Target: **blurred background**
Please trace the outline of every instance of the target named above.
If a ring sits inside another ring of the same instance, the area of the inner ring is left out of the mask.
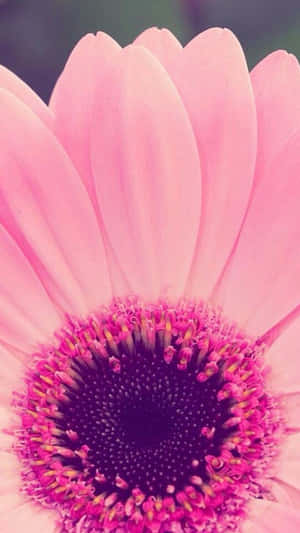
[[[115,38],[122,45],[129,43],[135,36],[146,28],[153,25],[171,29],[183,44],[189,40],[197,33],[211,26],[226,26],[233,30],[243,44],[250,68],[265,55],[278,48],[284,48],[300,57],[300,0],[103,0],[0,0],[0,63],[11,69],[30,85],[47,102],[52,89],[70,51],[81,36],[88,32],[105,31]]]

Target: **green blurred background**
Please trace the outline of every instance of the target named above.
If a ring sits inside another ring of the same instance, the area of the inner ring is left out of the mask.
[[[266,54],[278,48],[284,48],[300,57],[300,0],[124,0],[0,0],[0,62],[12,70],[28,83],[47,101],[57,78],[71,49],[81,36],[88,32],[105,31],[123,45],[129,43],[139,32],[152,25],[169,27],[184,44],[196,34],[210,26],[226,26],[234,31],[243,44],[250,68]]]

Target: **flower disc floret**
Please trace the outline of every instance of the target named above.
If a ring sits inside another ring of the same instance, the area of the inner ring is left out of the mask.
[[[181,531],[225,531],[227,527],[237,527],[250,497],[262,497],[267,489],[263,480],[276,451],[283,427],[283,421],[275,400],[267,391],[263,363],[264,344],[258,339],[250,339],[233,324],[227,321],[219,310],[185,301],[172,305],[166,302],[147,305],[135,299],[114,301],[111,306],[84,320],[69,319],[66,327],[57,334],[57,340],[52,346],[44,347],[32,358],[23,393],[15,393],[14,404],[21,421],[15,447],[23,465],[23,491],[47,507],[53,507],[59,511],[64,532],[75,532],[78,521],[88,531]]]

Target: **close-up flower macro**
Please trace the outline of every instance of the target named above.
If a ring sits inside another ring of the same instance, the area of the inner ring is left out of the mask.
[[[151,28],[142,32],[130,45],[122,47],[105,32],[84,35],[72,51],[46,105],[22,79],[4,66],[0,68],[0,258],[0,533],[275,533],[300,532],[300,68],[295,56],[281,50],[270,53],[249,70],[240,42],[230,29],[211,28],[198,34],[183,46],[170,30]]]

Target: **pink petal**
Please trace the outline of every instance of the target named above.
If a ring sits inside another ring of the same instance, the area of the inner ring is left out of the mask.
[[[270,162],[280,150],[282,145],[293,132],[299,128],[300,118],[300,101],[299,97],[300,89],[300,70],[298,62],[294,56],[283,51],[279,50],[269,55],[260,62],[253,70],[251,74],[251,79],[255,97],[258,120],[258,148],[255,177],[255,181],[262,179]]]
[[[16,418],[11,408],[9,407],[0,405],[0,450],[5,451],[10,450],[13,444],[14,440],[13,435],[9,434],[7,430],[9,430],[12,426],[12,424],[16,422]],[[0,402],[2,402],[2,398],[0,396]],[[1,482],[0,484],[0,494],[1,492]],[[0,475],[3,476],[2,470]]]
[[[1,89],[0,94],[0,105],[2,121],[0,132],[1,151],[0,156],[1,181],[0,186],[0,219],[2,223],[14,237],[38,274],[49,295],[64,311],[79,314],[88,312],[106,302],[111,296],[104,251],[98,226],[86,192],[74,168],[54,137],[26,106],[22,104],[13,96]],[[41,307],[40,312],[45,313]]]
[[[290,435],[283,440],[278,465],[276,465],[276,475],[275,477],[284,482],[299,490],[300,490],[300,433],[296,433]]]
[[[182,292],[190,265],[198,229],[200,213],[200,173],[198,155],[191,127],[179,96],[166,73],[156,59],[142,47],[130,46],[120,54],[118,63],[111,69],[110,74],[99,89],[98,105],[96,110],[92,146],[93,165],[99,205],[107,233],[117,258],[125,271],[133,291],[150,299],[162,295],[179,296]]]
[[[167,71],[171,71],[175,68],[175,64],[179,57],[180,52],[182,51],[182,47],[180,43],[170,31],[166,29],[161,29],[153,27],[146,30],[137,37],[133,44],[142,46],[148,49],[160,62],[166,69]]]
[[[61,318],[47,294],[39,279],[36,275],[30,263],[4,228],[0,226],[0,249],[1,265],[0,288],[0,339],[6,343],[25,351],[31,352],[39,342],[48,341],[49,336],[61,325]],[[27,298],[30,293],[30,304]]]
[[[242,524],[241,533],[281,533],[284,531],[288,531],[288,533],[298,533],[300,529],[300,512],[297,511],[288,506],[265,500],[261,500],[257,499],[251,504],[250,517]]]
[[[0,481],[0,525],[1,527],[1,518],[7,515],[7,513],[17,507],[19,507],[24,504],[24,498],[20,492],[20,463],[14,452],[0,450],[0,468],[1,472]],[[5,531],[0,527],[0,532]]]
[[[93,115],[93,102],[95,97],[96,79],[100,83],[105,74],[106,69],[113,57],[120,49],[119,45],[105,33],[100,33],[96,36],[89,34],[82,38],[73,50],[61,75],[57,82],[50,100],[50,108],[54,114],[54,130],[76,167],[92,199],[94,195],[94,189],[91,171],[89,150],[90,128]]]
[[[62,73],[54,89],[49,105],[54,114],[54,131],[72,160],[89,194],[92,203],[95,209],[105,247],[109,272],[112,284],[113,293],[119,297],[129,292],[124,275],[107,238],[97,203],[93,176],[90,159],[90,148],[91,124],[93,117],[93,107],[95,98],[99,98],[96,94],[96,88],[97,82],[101,88],[102,81],[105,77],[107,68],[111,65],[120,48],[118,44],[106,34],[99,32],[96,36],[89,34],[82,38],[72,52]],[[99,131],[104,135],[100,124]]]
[[[0,518],[0,531],[7,533],[16,533],[24,530],[24,526],[26,527],[25,531],[32,533],[41,533],[45,532],[50,533],[59,533],[59,529],[56,525],[57,515],[56,513],[44,509],[38,504],[35,505],[30,503],[23,503],[23,504],[2,514]]]
[[[0,407],[9,407],[11,403],[12,397],[12,391],[18,389],[23,377],[24,373],[24,364],[16,357],[2,346],[0,346]]]
[[[300,348],[300,337],[299,333],[300,329],[300,317],[298,317],[285,329],[266,352],[265,356],[266,362],[270,367],[270,373],[268,377],[269,383],[273,390],[277,393],[289,395],[296,393],[300,393],[300,362],[299,358]],[[300,420],[300,409],[298,416]]]
[[[194,298],[205,298],[209,296],[221,273],[237,235],[245,212],[252,183],[256,151],[256,120],[254,100],[246,62],[240,44],[229,30],[211,29],[199,35],[185,47],[179,61],[178,70],[173,72],[174,78],[190,117],[198,144],[203,178],[203,200],[200,231],[190,277],[187,287],[187,295]]]
[[[11,449],[14,439],[13,435],[9,434],[6,430],[12,427],[14,424],[19,422],[16,415],[11,406],[12,400],[12,395],[13,391],[18,391],[23,384],[22,382],[24,377],[24,366],[22,362],[2,347],[0,347],[0,451]],[[1,480],[4,474],[0,460],[0,469],[1,473],[0,480],[0,494],[1,492]],[[9,481],[8,476],[4,478],[6,483]]]
[[[281,480],[275,479],[272,487],[272,493],[275,497],[278,502],[283,504],[288,505],[298,510],[300,509],[300,491],[290,485],[285,483]]]
[[[15,454],[6,452],[0,451],[0,469],[1,473],[0,482],[0,531],[4,533],[16,533],[20,531],[30,531],[30,533],[40,533],[44,532],[51,533],[59,533],[59,529],[56,529],[55,521],[57,520],[57,513],[43,509],[40,505],[36,505],[31,502],[27,502],[24,497],[20,492],[21,479],[20,476],[20,464]]]
[[[252,195],[252,200],[235,250],[215,297],[216,301],[223,306],[225,314],[245,326],[252,334],[262,334],[297,306],[300,300],[300,217],[299,202],[300,184],[299,180],[300,164],[300,130],[282,146],[280,151],[269,165],[268,170],[258,181]]]
[[[281,397],[281,402],[285,410],[286,421],[288,429],[296,430],[300,431],[300,392],[293,394],[286,394]],[[300,382],[297,387],[300,389]]]
[[[3,66],[0,66],[0,88],[7,90],[13,94],[26,105],[51,129],[53,128],[53,114],[45,103],[34,93],[30,87],[14,74],[9,70]]]

